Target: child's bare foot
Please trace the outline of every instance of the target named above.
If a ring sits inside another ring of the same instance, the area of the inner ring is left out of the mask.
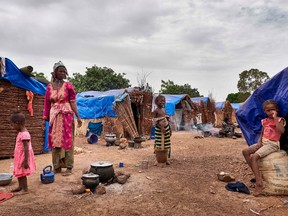
[[[28,194],[28,191],[22,191],[16,194],[15,195],[15,196]]]
[[[19,192],[23,189],[21,187],[17,187],[17,188],[11,190],[12,193]]]
[[[255,196],[259,196],[265,187],[263,184],[256,184],[254,193],[252,194]]]

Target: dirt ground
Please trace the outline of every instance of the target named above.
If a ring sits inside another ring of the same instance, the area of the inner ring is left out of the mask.
[[[246,145],[244,138],[237,139],[206,137],[202,139],[195,139],[192,132],[174,132],[172,138],[172,164],[164,167],[154,166],[153,140],[143,141],[141,149],[127,148],[121,151],[117,146],[105,147],[105,140],[99,140],[97,144],[88,144],[85,138],[76,137],[76,146],[81,148],[85,151],[75,155],[75,167],[71,176],[64,177],[60,174],[55,174],[55,182],[51,184],[41,184],[40,175],[44,167],[51,163],[51,153],[36,155],[37,172],[28,178],[29,194],[16,196],[0,204],[0,215],[19,215],[23,216],[38,215],[107,215],[111,216],[118,215],[195,215],[257,215],[249,209],[257,211],[263,210],[260,215],[267,215],[288,216],[288,205],[284,205],[284,201],[288,200],[287,196],[256,197],[238,192],[230,192],[225,189],[226,183],[218,180],[216,174],[222,171],[230,173],[239,181],[245,183],[253,193],[249,180],[253,177],[249,168],[244,162],[241,151]],[[97,161],[108,161],[113,162],[114,170],[132,174],[125,184],[116,183],[105,186],[106,194],[101,195],[95,194],[85,196],[73,195],[70,189],[81,183],[82,171],[89,167],[91,163]],[[0,160],[1,166],[1,172],[9,172],[11,159]],[[13,178],[12,184],[5,187],[0,187],[0,191],[4,192],[17,186],[17,179]],[[149,168],[144,170],[134,164],[139,164],[141,160],[149,160]],[[125,167],[119,168],[119,162],[123,162]]]

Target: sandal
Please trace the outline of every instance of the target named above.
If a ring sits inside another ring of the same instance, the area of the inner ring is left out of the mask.
[[[61,173],[62,169],[61,171],[61,166],[60,168],[54,169],[54,173]]]
[[[68,169],[67,167],[66,171],[61,175],[64,176],[68,176],[72,174],[72,169]]]

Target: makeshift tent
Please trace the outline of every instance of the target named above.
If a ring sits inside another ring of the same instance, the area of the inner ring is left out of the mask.
[[[124,92],[126,93],[124,93],[116,98],[114,103],[114,107],[119,119],[123,126],[125,130],[129,134],[129,138],[134,139],[132,138],[139,137],[139,134],[137,130],[135,121],[131,105],[130,99],[128,93]]]
[[[200,115],[198,114],[199,118],[201,115],[201,122],[204,124],[208,124],[213,123],[215,122],[215,118],[214,114],[215,110],[215,101],[210,99],[209,97],[195,97],[191,98],[192,102],[197,104],[198,105],[198,109],[200,113]]]
[[[24,113],[26,117],[26,126],[33,140],[32,143],[35,154],[40,154],[45,150],[44,139],[44,132],[42,129],[43,122],[42,118],[46,85],[43,84],[23,73],[21,71],[10,59],[1,57],[0,60],[0,134],[1,132],[0,141],[0,158],[12,157],[15,145],[15,140],[17,133],[14,129],[11,128],[10,119],[11,114],[15,111],[20,111]]]
[[[191,129],[194,123],[193,124],[193,119],[196,115],[198,111],[197,105],[192,102],[189,95],[185,94],[178,95],[164,94],[163,95],[166,100],[166,107],[165,105],[166,114],[170,116],[170,121],[172,130],[176,130],[176,131],[185,129],[186,130]]]
[[[270,99],[274,99],[278,104],[280,109],[278,115],[287,118],[288,108],[288,87],[287,83],[288,77],[288,68],[286,68],[274,76],[269,80],[263,84],[257,89],[253,93],[240,107],[236,113],[237,120],[240,127],[248,144],[251,145],[258,142],[259,137],[262,128],[261,124],[261,120],[267,116],[262,109],[262,105],[264,101]],[[287,144],[287,134],[285,134],[286,138],[284,139]]]
[[[116,133],[117,136],[126,133],[128,129],[119,121],[119,115],[113,106],[116,98],[126,93],[129,95],[129,100],[118,101],[118,103],[123,103],[123,107],[124,106],[131,106],[126,108],[131,110],[133,118],[131,117],[129,120],[129,124],[135,124],[137,133],[144,135],[150,135],[152,124],[151,117],[152,93],[141,91],[136,88],[130,88],[124,89],[111,90],[103,92],[99,91],[90,91],[79,93],[76,97],[76,101],[80,117],[83,119],[83,126],[76,129],[76,134],[86,134],[86,129],[88,126],[89,122],[103,122],[103,129],[104,133]],[[121,106],[116,106],[116,109],[121,107]],[[133,133],[129,135],[131,137]]]
[[[193,101],[191,102],[198,103],[196,104],[200,105],[200,102],[203,101],[204,101],[206,105],[208,105],[209,99],[209,97],[194,97],[190,99]]]
[[[216,102],[215,105],[215,113],[214,111],[215,117],[215,121],[214,126],[217,127],[221,127],[222,124],[225,117],[227,117],[231,122],[236,123],[237,123],[236,115],[236,111],[239,109],[240,105],[241,104],[235,103],[231,103],[228,101],[224,101],[226,102]]]

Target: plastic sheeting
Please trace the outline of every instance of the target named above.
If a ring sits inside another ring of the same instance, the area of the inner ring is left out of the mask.
[[[224,109],[225,103],[226,102],[215,102],[215,108],[218,109]],[[237,111],[240,107],[241,105],[241,103],[230,103],[233,109]]]
[[[81,95],[77,94],[76,99],[77,106],[80,117],[84,119],[91,119],[102,118],[106,116],[112,117],[116,117],[116,115],[113,109],[114,96],[112,95],[101,96],[95,97],[91,97],[85,98],[87,97],[82,97]]]
[[[113,104],[116,98],[124,94],[124,89],[113,89],[115,90],[103,91],[89,91],[78,93],[76,97],[76,102],[79,114],[81,118],[86,119],[93,119],[102,118],[106,116],[111,117],[115,117],[117,116],[113,109]],[[129,88],[125,90],[129,91],[127,92],[133,91],[133,88]]]
[[[10,59],[6,58],[5,59],[5,67],[6,73],[3,78],[0,75],[0,80],[3,79],[5,79],[9,81],[15,86],[23,89],[28,90],[43,96],[45,95],[46,87],[46,85],[41,83],[38,81],[32,78],[27,75],[23,74],[20,70]]]
[[[167,94],[163,94],[163,96],[164,96],[166,100],[166,104],[165,108],[167,116],[168,115],[173,115],[175,114],[175,110],[176,106],[186,95],[187,94],[175,95]]]
[[[288,68],[286,68],[274,76],[269,80],[263,84],[257,89],[254,92],[240,107],[236,114],[237,120],[239,125],[248,144],[251,145],[258,142],[259,136],[261,132],[261,120],[267,116],[262,109],[262,105],[264,101],[270,99],[274,99],[278,104],[280,109],[278,115],[284,117],[288,112]]]
[[[208,105],[209,99],[209,97],[193,97],[195,98],[191,98],[192,102],[197,103],[199,106],[200,104],[201,103],[199,102],[204,101],[206,105]]]

